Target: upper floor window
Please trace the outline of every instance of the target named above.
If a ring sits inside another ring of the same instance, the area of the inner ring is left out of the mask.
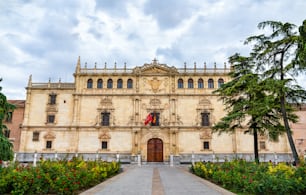
[[[47,123],[54,123],[55,121],[55,115],[48,115],[47,118]]]
[[[193,83],[193,79],[188,79],[188,88],[193,88],[194,87]]]
[[[10,137],[10,130],[9,129],[5,129],[4,132],[4,136],[8,138]]]
[[[214,88],[214,80],[213,79],[209,79],[208,82],[208,88]]]
[[[203,79],[200,78],[198,81],[198,88],[204,88],[204,84]]]
[[[128,79],[127,84],[127,88],[133,88],[133,80],[132,79]]]
[[[88,79],[87,84],[87,88],[93,88],[93,80],[92,79]]]
[[[204,126],[209,126],[210,125],[209,116],[210,114],[206,112],[202,113],[201,114],[201,125]]]
[[[183,80],[184,79],[178,79],[178,88],[183,88],[184,87]]]
[[[56,103],[56,99],[57,95],[55,94],[51,94],[50,93],[49,98],[50,101],[48,102],[52,105],[55,105]]]
[[[108,112],[105,112],[101,113],[101,120],[102,118],[101,125],[104,126],[109,126],[110,124],[110,113]]]
[[[5,121],[5,122],[10,123],[12,122],[13,114],[12,110],[11,112],[10,110],[6,116]]]
[[[224,80],[221,78],[219,79],[218,80],[218,88],[219,88],[224,84]]]
[[[118,79],[117,84],[117,88],[122,88],[123,87],[123,83],[122,79]]]
[[[103,80],[102,79],[98,79],[97,84],[97,88],[103,88]]]
[[[112,79],[108,79],[107,84],[107,88],[113,88],[113,83]]]

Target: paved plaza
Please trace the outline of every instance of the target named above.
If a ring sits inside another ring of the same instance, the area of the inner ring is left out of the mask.
[[[122,173],[82,193],[81,195],[125,195],[206,195],[218,195],[227,194],[234,194],[224,189],[198,177],[188,172],[188,166],[177,166],[171,167],[168,165],[159,165],[152,164],[148,165],[144,165],[140,166],[134,165],[124,165]]]

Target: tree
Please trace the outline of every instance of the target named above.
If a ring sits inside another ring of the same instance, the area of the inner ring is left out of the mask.
[[[295,162],[299,164],[299,159],[297,154],[289,124],[289,120],[288,109],[291,109],[288,103],[297,103],[306,98],[305,91],[301,86],[296,85],[293,76],[298,74],[300,72],[306,70],[305,59],[306,54],[305,47],[305,34],[298,35],[295,24],[285,23],[274,21],[266,21],[259,23],[258,28],[263,29],[270,27],[268,35],[263,34],[247,38],[246,44],[254,43],[253,48],[251,53],[251,57],[255,63],[258,71],[263,71],[263,75],[265,79],[272,79],[280,81],[270,91],[277,97],[281,107],[282,118]],[[301,33],[305,33],[305,20],[303,25],[300,29]]]
[[[221,119],[218,123],[213,126],[213,131],[221,133],[226,132],[233,133],[237,129],[246,129],[245,133],[253,134],[254,138],[254,151],[255,161],[259,163],[258,144],[258,134],[263,135],[269,135],[269,139],[276,141],[278,138],[285,130],[283,126],[280,122],[280,114],[279,103],[275,100],[277,100],[273,94],[267,93],[267,90],[274,84],[274,80],[261,80],[260,75],[254,73],[254,63],[250,57],[245,57],[235,54],[228,59],[232,65],[232,69],[229,74],[232,80],[224,84],[218,89],[213,92],[218,95],[219,95],[221,100],[223,101],[228,112],[226,116]]]
[[[1,93],[2,88],[0,85],[0,158],[1,162],[3,159],[4,161],[11,160],[13,157],[13,149],[12,151],[13,146],[11,142],[9,141],[7,137],[5,137],[3,131],[8,128],[3,124],[3,122],[6,118],[11,117],[10,115],[10,111],[11,111],[16,107],[13,105],[8,103],[6,97],[3,93]],[[0,79],[0,83],[2,80],[3,79]]]

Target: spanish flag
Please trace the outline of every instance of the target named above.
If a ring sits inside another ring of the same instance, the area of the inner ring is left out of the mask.
[[[151,122],[153,121],[153,117],[152,116],[150,112],[146,118],[145,122],[143,123],[146,125]]]

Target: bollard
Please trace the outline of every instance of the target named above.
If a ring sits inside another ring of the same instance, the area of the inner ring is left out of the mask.
[[[194,165],[195,161],[194,151],[193,153],[192,151],[192,157],[191,155],[192,159],[191,158],[192,161],[192,165]]]
[[[119,162],[120,158],[120,154],[118,152],[116,155],[116,161]]]
[[[36,167],[37,159],[37,152],[35,150],[33,162],[33,167]]]
[[[170,166],[173,167],[173,154],[170,154]]]
[[[141,155],[139,153],[137,156],[138,166],[141,166]]]
[[[57,160],[58,156],[57,151],[56,151],[54,156],[54,160]]]

